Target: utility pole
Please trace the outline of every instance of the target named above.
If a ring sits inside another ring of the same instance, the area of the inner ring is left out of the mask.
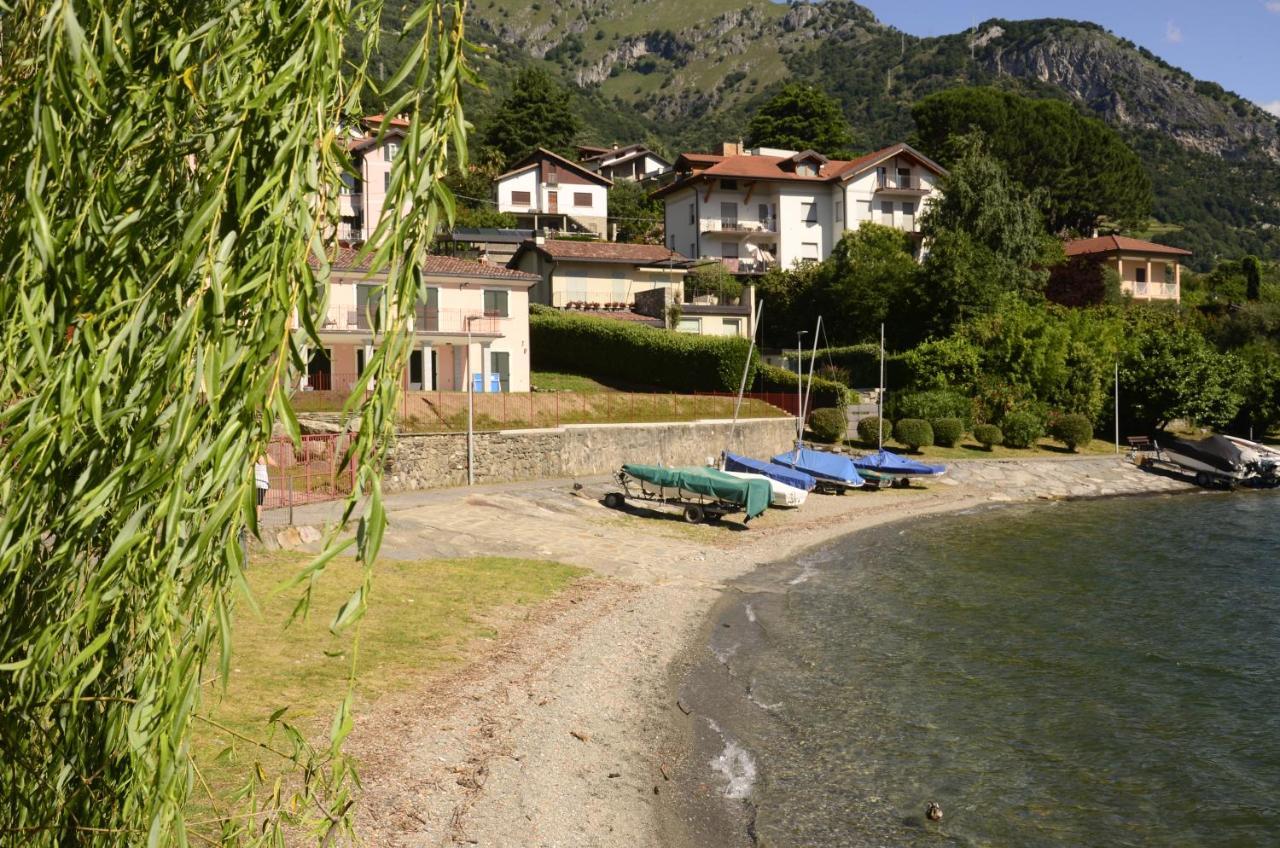
[[[473,427],[474,409],[474,382],[471,370],[471,323],[483,316],[471,315],[464,318],[467,342],[466,349],[466,375],[468,403],[467,412],[467,486],[474,486],[474,431]]]

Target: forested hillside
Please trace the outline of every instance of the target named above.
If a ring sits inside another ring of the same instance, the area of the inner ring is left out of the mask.
[[[859,149],[870,149],[914,135],[911,107],[927,94],[960,85],[989,85],[1037,97],[1062,99],[1116,127],[1140,156],[1155,188],[1154,223],[1138,234],[1195,250],[1197,266],[1250,253],[1280,259],[1280,120],[1213,82],[1199,81],[1147,51],[1091,23],[1056,19],[984,22],[966,33],[921,39],[880,24],[870,11],[847,0],[785,6],[763,0],[571,0],[563,1],[481,0],[470,7],[470,38],[485,51],[475,62],[491,91],[470,97],[468,108],[480,126],[518,69],[533,64],[546,68],[568,86],[582,124],[581,141],[596,143],[646,141],[672,153],[742,136],[751,113],[786,81],[803,80],[824,89],[840,101]],[[388,36],[384,49],[390,66],[398,45]],[[393,31],[399,22],[392,12],[385,27]]]

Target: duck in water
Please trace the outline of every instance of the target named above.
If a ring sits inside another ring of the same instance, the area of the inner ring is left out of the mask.
[[[931,821],[940,821],[943,817],[943,812],[941,806],[935,802],[931,802],[927,805],[926,812],[926,817]]]

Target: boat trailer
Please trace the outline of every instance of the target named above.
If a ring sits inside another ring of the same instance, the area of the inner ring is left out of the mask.
[[[620,470],[613,475],[621,491],[610,491],[604,497],[604,506],[613,509],[620,509],[626,502],[632,502],[650,509],[674,515],[682,515],[685,521],[691,524],[698,524],[704,522],[717,523],[726,515],[744,510],[743,506],[716,498],[686,492],[678,488],[659,486],[650,487],[642,480]]]

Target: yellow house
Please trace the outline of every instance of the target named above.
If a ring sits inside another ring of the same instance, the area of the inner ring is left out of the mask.
[[[1182,257],[1192,256],[1191,252],[1183,249],[1121,236],[1105,236],[1067,241],[1063,247],[1068,258],[1083,256],[1095,258],[1117,272],[1120,278],[1122,291],[1137,299],[1180,301],[1180,262]]]

